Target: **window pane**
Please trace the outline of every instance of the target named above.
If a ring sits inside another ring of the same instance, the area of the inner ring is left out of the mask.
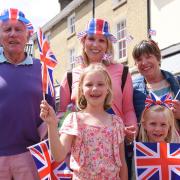
[[[122,42],[119,42],[119,50],[123,49],[122,48]]]
[[[126,49],[123,49],[123,57],[127,56],[126,55]]]
[[[126,41],[124,40],[122,41],[123,47],[124,48],[126,48]]]
[[[124,58],[127,56],[126,50],[127,52],[126,39],[126,20],[122,20],[124,21],[119,22],[116,27],[117,27],[117,35],[118,45],[117,43],[118,49],[118,53],[119,51],[118,56],[120,57],[118,57],[119,59]]]
[[[119,51],[119,58],[122,58],[122,51]]]
[[[70,34],[71,34],[75,32],[75,14],[74,14],[68,17],[68,30]]]

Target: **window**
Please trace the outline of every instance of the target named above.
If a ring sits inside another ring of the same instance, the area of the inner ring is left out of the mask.
[[[70,65],[70,69],[73,69],[75,66],[75,49],[73,48],[69,50],[69,55]]]
[[[118,39],[117,45],[118,55],[118,59],[123,59],[127,57],[127,51],[126,36],[126,20],[124,20],[120,22],[117,24],[117,41]]]
[[[112,0],[114,4],[118,3],[123,0]]]
[[[68,31],[69,35],[70,35],[74,33],[75,33],[75,14],[72,14],[72,15],[68,17]]]
[[[127,0],[112,0],[113,9],[115,9],[119,7],[120,6],[121,6],[127,2]]]
[[[29,56],[33,56],[33,41],[31,39],[26,45],[24,50]]]

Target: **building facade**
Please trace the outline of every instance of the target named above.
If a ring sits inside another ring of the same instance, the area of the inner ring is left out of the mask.
[[[82,47],[76,35],[80,32],[84,30],[86,26],[88,21],[92,16],[93,0],[75,0],[67,2],[59,0],[59,2],[61,5],[61,11],[52,19],[43,26],[42,29],[45,33],[50,43],[52,50],[56,56],[58,60],[58,65],[54,71],[55,83],[61,81],[66,71],[74,67],[74,61],[75,57],[81,54]],[[133,73],[134,62],[131,55],[134,45],[142,39],[147,39],[148,36],[147,31],[147,1],[141,0],[95,0],[95,18],[101,18],[105,19],[110,23],[111,31],[117,38],[118,42],[114,45],[115,53],[115,60],[121,63],[128,64]],[[34,36],[34,42],[35,56],[39,57],[38,56],[38,51],[35,34]]]
[[[43,26],[42,29],[50,43],[53,52],[58,60],[58,64],[54,71],[54,81],[56,89],[57,99],[59,98],[59,85],[61,81],[67,70],[71,70],[75,65],[75,57],[81,54],[81,50],[82,48],[81,44],[77,38],[77,34],[85,29],[88,21],[93,15],[93,8],[94,6],[95,18],[99,18],[106,19],[110,24],[111,29],[111,33],[117,37],[118,41],[114,46],[115,54],[115,60],[121,63],[128,65],[132,74],[137,72],[134,66],[134,62],[131,55],[134,45],[143,39],[148,39],[148,15],[147,11],[148,5],[148,1],[142,0],[94,0],[95,3],[93,7],[93,0],[68,0],[70,1],[59,0],[60,6],[60,12],[52,19]],[[33,36],[35,57],[39,57],[39,53],[36,40],[36,35]]]

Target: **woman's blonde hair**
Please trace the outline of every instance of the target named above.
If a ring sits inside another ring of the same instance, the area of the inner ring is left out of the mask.
[[[149,114],[154,113],[163,113],[164,115],[164,116],[168,122],[169,126],[169,129],[167,137],[166,136],[165,141],[169,143],[172,140],[174,132],[176,131],[175,126],[175,120],[172,110],[164,106],[160,105],[154,105],[152,106],[147,109],[143,111],[141,118],[141,124],[139,134],[139,141],[145,142],[149,142],[149,141],[146,130],[144,127],[144,124],[147,120],[149,116]]]
[[[105,53],[109,55],[111,55],[111,59],[112,59],[111,61],[107,61],[102,59],[102,64],[106,65],[104,66],[108,66],[108,65],[116,63],[114,60],[114,50],[112,42],[109,40],[110,39],[106,37],[107,41],[107,49]],[[82,50],[82,56],[84,65],[87,66],[91,63],[90,60],[89,60],[87,55],[84,49],[84,46],[85,40],[88,35],[86,35],[81,42],[82,42],[83,47]]]
[[[87,67],[85,68],[81,74],[78,87],[78,92],[76,106],[77,104],[78,109],[82,110],[86,108],[87,106],[87,101],[83,93],[83,87],[82,89],[84,79],[87,74],[90,73],[100,73],[98,72],[102,73],[105,78],[106,84],[108,88],[108,93],[105,99],[104,104],[104,110],[105,110],[111,107],[112,97],[113,97],[112,88],[112,84],[111,79],[105,67],[100,63],[94,63],[96,64],[91,64]]]

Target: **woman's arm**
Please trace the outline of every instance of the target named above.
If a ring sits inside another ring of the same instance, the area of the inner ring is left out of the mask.
[[[122,96],[123,100],[122,98],[122,107],[125,119],[124,122],[126,126],[132,126],[132,125],[136,127],[137,125],[137,119],[136,117],[134,108],[133,103],[133,90],[132,79],[130,73],[128,73],[127,79],[125,84]]]
[[[123,180],[128,180],[128,172],[125,158],[124,145],[123,141],[122,144],[121,142],[119,149],[120,147],[120,156],[122,167],[121,165],[120,172],[120,179]]]
[[[132,79],[130,73],[128,73],[127,81],[126,82],[123,93],[123,109],[125,120],[125,127],[126,125],[125,131],[126,139],[128,142],[132,142],[137,135],[138,133],[137,119],[136,117],[134,108],[133,103],[133,90]]]
[[[60,88],[60,101],[58,111],[58,116],[62,116],[60,115],[65,112],[68,104],[71,102],[71,97],[70,93],[69,86],[67,79],[67,73],[66,73],[61,83]]]

